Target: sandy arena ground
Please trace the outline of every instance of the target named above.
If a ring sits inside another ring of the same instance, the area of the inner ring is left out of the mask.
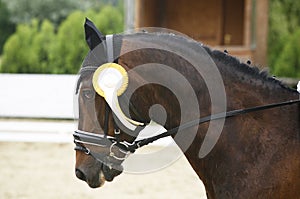
[[[110,183],[106,183],[102,188],[96,189],[90,189],[85,182],[79,181],[74,174],[74,156],[73,145],[69,144],[37,143],[28,143],[0,142],[0,199],[85,199],[103,199],[107,198],[114,199],[164,199],[168,198],[177,199],[206,199],[202,182],[198,178],[184,157],[181,158],[176,162],[167,168],[154,173],[140,175],[128,174],[123,174]]]

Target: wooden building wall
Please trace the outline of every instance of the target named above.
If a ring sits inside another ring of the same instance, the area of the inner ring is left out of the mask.
[[[162,27],[175,30],[183,33],[205,44],[222,50],[227,49],[233,54],[243,59],[250,59],[262,66],[266,66],[267,39],[268,23],[268,0],[179,0],[135,0],[135,12],[134,23],[136,28],[145,27]]]

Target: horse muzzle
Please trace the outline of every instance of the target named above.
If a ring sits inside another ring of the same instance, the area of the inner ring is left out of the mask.
[[[98,162],[93,169],[89,167],[90,168],[79,167],[75,169],[75,174],[77,178],[81,180],[86,182],[91,188],[98,188],[104,185],[105,181],[112,182],[115,177],[119,175],[123,172],[123,168],[122,165],[113,165],[113,166]]]
[[[104,164],[103,163],[102,172],[106,181],[110,182],[113,181],[114,178],[119,175],[123,172],[123,166],[121,165],[117,165],[113,167],[115,168],[112,168]]]
[[[89,187],[94,188],[98,188],[104,185],[105,181],[106,181],[104,176],[101,170],[99,173],[100,174],[96,174],[92,175],[83,171],[84,170],[79,169],[75,169],[75,174],[77,178],[81,180],[86,182],[89,186]]]

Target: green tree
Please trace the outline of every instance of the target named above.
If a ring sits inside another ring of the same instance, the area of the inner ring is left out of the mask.
[[[78,72],[78,70],[83,59],[88,50],[87,46],[85,45],[83,27],[84,22],[85,18],[85,14],[81,11],[77,11],[69,15],[67,19],[60,24],[58,31],[55,44],[51,47],[50,56],[49,54],[51,64],[54,68],[53,73],[74,73]]]
[[[10,20],[10,14],[5,3],[0,0],[0,55],[2,52],[3,46],[6,40],[15,30],[15,26]]]
[[[38,62],[38,56],[32,49],[32,44],[36,35],[38,31],[38,21],[34,20],[30,25],[18,25],[16,33],[11,36],[7,41],[4,46],[3,55],[3,59],[1,67],[2,72],[13,73],[25,73],[31,70]]]
[[[118,33],[123,31],[123,17],[117,8],[109,5],[102,8],[99,12],[94,10],[90,10],[86,12],[78,11],[72,13],[60,26],[58,30],[56,41],[56,45],[51,49],[50,59],[51,65],[55,66],[54,73],[77,73],[80,67],[82,62],[88,51],[88,47],[85,41],[83,26],[85,18],[86,17],[90,18],[95,24],[103,34],[107,34]]]
[[[105,6],[100,11],[90,10],[85,12],[81,11],[76,11],[69,15],[60,25],[56,32],[53,24],[47,20],[43,20],[42,23],[37,20],[33,20],[30,24],[24,24],[18,25],[15,33],[9,38],[5,44],[3,54],[3,61],[0,70],[0,72],[17,73],[54,73],[58,74],[65,73],[77,73],[85,56],[89,50],[85,40],[83,27],[86,16],[87,17],[94,21],[102,33],[107,34],[117,33],[123,31],[123,17],[118,8],[111,6]]]
[[[36,53],[38,57],[38,63],[34,64],[34,68],[30,70],[36,73],[51,73],[53,69],[53,68],[50,62],[50,54],[51,50],[56,43],[55,44],[56,37],[54,32],[54,28],[53,24],[49,21],[45,19],[42,23],[38,32],[33,40],[32,49],[32,51]]]
[[[91,17],[93,21],[97,27],[102,33],[106,35],[107,34],[119,33],[123,31],[124,29],[124,22],[123,15],[120,9],[117,8],[112,6],[106,6],[102,8],[102,9],[97,15],[93,17],[94,16]]]
[[[291,55],[296,56],[296,52],[300,46],[296,46],[291,42],[295,42],[295,35],[299,34],[295,32],[300,28],[300,17],[299,19],[300,11],[300,1],[288,0],[271,0],[270,3],[269,26],[268,49],[268,63],[270,67],[271,72],[279,76],[291,76],[295,77],[295,74],[299,74],[298,72],[300,69],[295,64],[297,63],[286,59],[288,57],[292,60],[296,60]],[[290,55],[288,56],[288,52]]]
[[[290,77],[300,77],[300,28],[298,28],[298,29],[291,37],[285,45],[278,58],[275,64],[273,69],[273,73],[276,75]]]
[[[280,0],[283,12],[286,18],[288,27],[288,31],[291,33],[295,32],[298,28],[300,25],[300,20],[299,16],[300,12],[300,1],[290,0]],[[271,0],[273,1],[275,0]]]
[[[11,16],[10,18],[12,22],[17,23],[30,23],[32,19],[37,19],[40,21],[47,19],[51,21],[56,27],[71,13],[77,10],[85,11],[91,9],[98,9],[107,5],[111,5],[115,7],[122,8],[123,6],[123,0],[1,0],[6,3]]]
[[[31,20],[36,19],[42,21],[45,19],[49,20],[57,26],[60,22],[68,16],[68,14],[75,10],[80,9],[82,1],[74,0],[3,0],[7,5],[8,9],[11,14],[11,20],[15,23],[31,23]]]
[[[268,48],[269,52],[268,61],[271,68],[276,62],[277,58],[280,54],[284,44],[289,36],[289,32],[288,23],[282,4],[280,0],[272,0],[270,4],[269,26],[270,32],[269,30],[268,43]]]
[[[21,24],[23,25],[18,25],[16,33],[9,38],[4,47],[3,60],[1,68],[1,72],[12,73],[48,73],[52,71],[49,61],[49,53],[50,47],[53,43],[55,39],[54,28],[52,24],[46,19],[40,26],[37,20],[33,20],[30,25]]]

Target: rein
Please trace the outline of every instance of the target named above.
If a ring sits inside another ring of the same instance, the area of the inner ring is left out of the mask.
[[[284,102],[271,104],[260,106],[245,109],[241,109],[220,113],[208,116],[198,119],[189,122],[174,128],[152,137],[136,141],[132,143],[124,142],[117,142],[116,138],[114,137],[89,133],[82,131],[75,131],[74,136],[75,142],[83,143],[80,139],[89,140],[85,143],[99,146],[104,146],[99,144],[99,138],[103,139],[107,139],[113,144],[121,148],[125,153],[127,152],[134,153],[138,149],[144,146],[166,137],[171,136],[175,134],[180,130],[184,130],[197,125],[200,125],[207,122],[220,119],[228,118],[236,116],[253,112],[265,110],[284,106],[296,104],[300,103],[300,99],[298,100],[292,100]],[[88,150],[84,149],[85,153]]]
[[[236,116],[253,112],[260,111],[268,109],[295,104],[300,103],[300,100],[292,100],[284,102],[278,103],[277,103],[261,106],[254,107],[245,109],[240,109],[227,112],[220,113],[208,116],[195,120],[189,122],[169,130],[159,135],[148,138],[134,142],[131,146],[128,147],[128,151],[133,151],[137,149],[142,147],[162,138],[164,138],[176,134],[178,130],[184,130],[191,127],[215,120],[233,117]]]

